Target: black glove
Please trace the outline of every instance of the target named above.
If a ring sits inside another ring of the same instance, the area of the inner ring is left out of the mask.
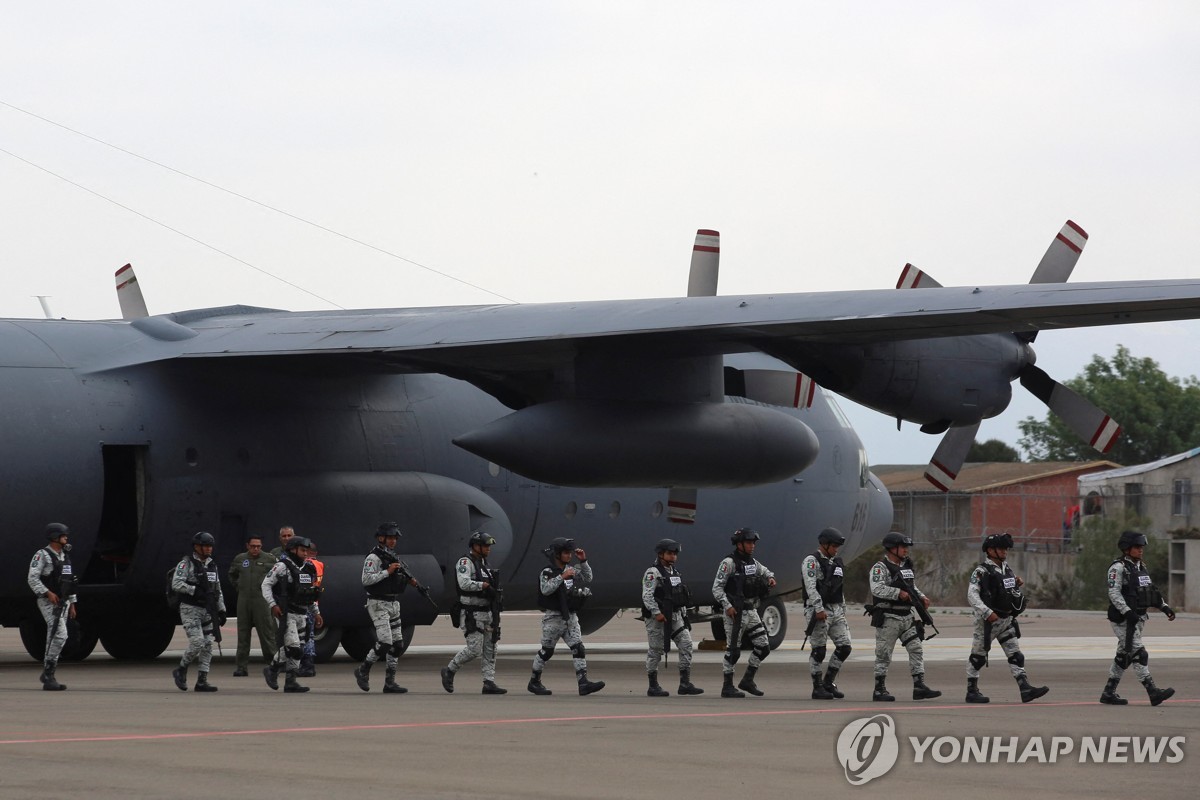
[[[1138,621],[1140,617],[1139,613],[1135,609],[1131,609],[1125,613],[1125,620],[1134,622]]]
[[[1166,616],[1169,621],[1173,621],[1176,617],[1176,612],[1168,605],[1164,604],[1161,608],[1162,611]]]
[[[222,611],[219,611],[216,618],[218,626],[224,626],[226,623],[228,618],[226,613]]]

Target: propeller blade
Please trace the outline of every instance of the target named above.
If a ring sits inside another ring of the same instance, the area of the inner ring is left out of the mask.
[[[116,291],[123,319],[127,321],[150,316],[131,264],[126,264],[115,272]]]
[[[1028,365],[1021,369],[1019,376],[1022,386],[1040,400],[1076,434],[1102,453],[1108,453],[1121,433],[1119,424],[1085,398],[1053,379],[1043,370],[1033,365]]]
[[[977,422],[968,426],[950,428],[942,438],[924,474],[925,478],[940,491],[947,492],[953,484],[975,440],[981,423]]]
[[[816,385],[808,375],[791,371],[759,369],[749,369],[743,371],[746,398],[759,402],[783,407],[810,408],[815,394]]]
[[[1067,282],[1087,242],[1088,236],[1084,230],[1072,221],[1068,220],[1050,245],[1030,280],[1030,284],[1061,283]]]
[[[691,262],[687,294],[688,297],[713,296],[717,294],[719,267],[720,239],[718,231],[703,229],[697,231]]]
[[[896,289],[929,288],[940,288],[942,285],[926,273],[908,262],[903,269],[896,285]]]

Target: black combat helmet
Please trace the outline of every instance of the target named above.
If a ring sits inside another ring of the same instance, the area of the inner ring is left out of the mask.
[[[759,540],[760,536],[755,530],[748,528],[738,528],[731,537],[731,542],[735,544],[742,542],[754,542]]]
[[[839,530],[833,527],[829,527],[821,531],[818,536],[818,542],[821,544],[830,544],[843,545],[846,540]]]
[[[469,546],[493,546],[496,542],[494,537],[482,531],[474,531],[469,540]]]
[[[215,546],[215,539],[211,533],[202,531],[195,534],[192,538],[192,545]]]
[[[314,546],[312,542],[309,538],[297,535],[289,539],[285,547],[286,551],[294,551],[302,547],[308,549],[312,549]]]
[[[389,536],[402,537],[397,524],[394,522],[384,522],[379,525],[375,537],[387,537]]]
[[[882,539],[882,545],[885,550],[901,546],[912,547],[913,543],[912,539],[898,532],[890,532]]]
[[[665,538],[656,543],[655,549],[657,554],[662,554],[666,552],[671,552],[677,554],[681,552],[681,545],[677,541],[667,538]]]
[[[982,550],[985,552],[990,549],[1013,549],[1014,543],[1011,534],[1006,533],[1002,534],[992,534],[985,537],[982,544]]]
[[[47,524],[45,529],[45,533],[47,541],[56,541],[61,537],[65,535],[69,535],[69,528],[65,524],[55,522]]]
[[[1148,543],[1145,535],[1139,532],[1130,530],[1126,530],[1121,535],[1118,542],[1118,547],[1123,553],[1134,547],[1145,547]]]
[[[551,541],[548,549],[553,553],[556,554],[566,551],[574,551],[575,547],[575,543],[573,539],[558,537]]]

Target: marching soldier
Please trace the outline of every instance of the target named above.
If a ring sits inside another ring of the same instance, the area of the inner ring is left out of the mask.
[[[693,646],[687,614],[691,595],[675,565],[682,546],[672,539],[662,539],[656,545],[657,561],[645,572],[642,583],[642,595],[643,611],[648,640],[646,663],[649,684],[647,695],[653,697],[669,697],[669,692],[658,683],[658,668],[670,640],[678,646],[680,679],[678,691],[680,695],[701,695],[704,690],[694,686],[690,679]]]
[[[361,579],[367,594],[366,607],[375,628],[376,641],[363,663],[353,672],[358,686],[362,691],[370,691],[369,674],[375,662],[382,658],[386,660],[386,675],[382,693],[404,694],[408,690],[395,682],[398,659],[404,648],[399,597],[408,584],[416,586],[418,581],[406,574],[395,549],[401,534],[395,522],[380,524],[376,533],[377,544],[365,558]]]
[[[551,563],[541,572],[538,606],[543,609],[541,647],[534,657],[531,677],[526,690],[536,695],[551,695],[551,690],[542,685],[541,676],[545,665],[553,656],[558,640],[562,639],[571,651],[580,695],[589,695],[604,688],[604,681],[591,682],[587,675],[586,651],[583,643],[577,614],[591,592],[583,585],[592,581],[593,573],[584,550],[575,547],[573,540],[559,537],[552,540],[550,547],[543,551]],[[577,567],[571,564],[573,557],[580,559]]]
[[[809,662],[813,686],[812,699],[832,699],[845,697],[833,681],[853,649],[846,619],[843,590],[844,563],[837,553],[846,538],[836,528],[827,528],[818,534],[818,549],[803,560],[802,565],[805,612],[808,622],[806,633],[811,639],[812,647]],[[831,638],[836,646],[827,670],[822,677],[822,666],[827,650],[826,644]]]
[[[309,557],[314,545],[306,536],[292,536],[287,541],[283,556],[278,560],[262,583],[261,593],[270,606],[270,612],[280,625],[276,641],[278,645],[274,660],[262,671],[267,684],[273,691],[278,689],[278,674],[281,668],[286,669],[285,693],[301,693],[309,691],[309,687],[299,684],[297,680],[303,637],[307,636],[307,617],[310,606],[314,609],[316,628],[322,628],[323,622],[317,600],[316,570]]]
[[[894,647],[897,640],[906,648],[914,686],[913,700],[936,698],[941,695],[940,691],[930,689],[924,682],[923,647],[923,628],[914,616],[914,603],[921,603],[923,610],[928,608],[929,600],[916,588],[913,564],[907,555],[913,540],[901,534],[891,531],[882,541],[886,556],[873,565],[870,575],[870,590],[874,600],[873,606],[868,607],[872,614],[872,625],[876,630],[874,701],[894,701],[895,697],[887,691],[885,682]]]
[[[55,673],[59,656],[67,638],[67,619],[76,618],[76,579],[69,556],[70,546],[67,542],[69,530],[65,524],[49,523],[45,530],[47,545],[34,554],[28,571],[27,582],[37,598],[37,605],[47,625],[47,634],[42,672],[40,679],[44,690],[53,691],[65,690],[67,685],[57,682]]]
[[[197,532],[192,539],[193,551],[179,562],[174,571],[171,588],[180,598],[179,614],[189,643],[177,668],[172,673],[176,688],[187,692],[187,671],[192,661],[198,661],[198,673],[194,692],[216,692],[218,688],[208,683],[207,679],[211,664],[213,642],[220,639],[219,628],[226,620],[226,610],[216,564],[212,557],[215,540],[209,532]]]
[[[448,692],[454,692],[454,675],[467,663],[481,656],[482,694],[497,695],[507,694],[507,690],[495,685],[496,646],[500,638],[499,614],[502,610],[502,598],[498,572],[488,564],[487,559],[496,540],[490,535],[481,531],[474,531],[469,540],[469,553],[458,561],[456,568],[459,609],[453,611],[467,641],[465,645],[440,672],[442,686]]]
[[[273,659],[276,651],[274,621],[261,592],[262,582],[276,562],[277,558],[263,551],[262,537],[252,534],[246,541],[247,550],[234,558],[229,567],[228,574],[230,582],[237,590],[237,612],[238,634],[234,677],[243,677],[248,675],[252,631],[257,631],[262,655],[269,662]]]
[[[990,534],[983,540],[982,549],[987,558],[972,571],[967,592],[968,603],[974,610],[974,635],[967,668],[967,693],[965,699],[967,703],[987,703],[991,699],[979,692],[978,683],[980,669],[988,662],[988,652],[992,641],[999,643],[1007,659],[1011,673],[1019,686],[1022,703],[1027,703],[1046,694],[1049,687],[1034,687],[1029,684],[1024,667],[1024,656],[1019,647],[1020,630],[1017,617],[1025,609],[1026,599],[1021,590],[1024,581],[1015,574],[1006,561],[1008,551],[1013,545],[1011,534]]]
[[[1132,666],[1137,677],[1146,690],[1153,707],[1174,696],[1174,688],[1159,689],[1155,684],[1148,668],[1148,653],[1143,645],[1142,635],[1149,608],[1159,608],[1170,621],[1175,621],[1176,614],[1165,602],[1153,582],[1142,558],[1147,542],[1145,535],[1135,531],[1125,531],[1120,536],[1118,546],[1124,555],[1109,566],[1107,583],[1110,602],[1108,616],[1118,643],[1113,665],[1110,669],[1109,679],[1100,698],[1101,703],[1113,705],[1125,705],[1129,702],[1117,694],[1116,689],[1126,668]]]
[[[723,676],[722,697],[745,698],[745,691],[759,697],[765,694],[755,684],[754,678],[761,663],[770,653],[768,634],[758,612],[762,599],[767,597],[776,583],[773,573],[752,557],[760,534],[750,528],[740,528],[730,537],[735,549],[732,554],[720,562],[712,588],[715,602],[723,608],[727,646],[723,660]],[[740,657],[740,644],[743,636],[749,639],[753,648],[744,674],[736,689],[732,682],[735,665]]]

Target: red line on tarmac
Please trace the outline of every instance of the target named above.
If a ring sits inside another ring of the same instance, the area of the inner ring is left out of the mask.
[[[320,733],[453,727],[576,722],[661,720],[736,717],[812,715],[810,714],[929,711],[964,709],[983,711],[993,708],[1010,708],[1023,705],[1018,703],[994,703],[983,709],[977,704],[961,704],[944,705],[892,706],[876,704],[868,706],[839,706],[814,709],[646,714],[616,715],[594,715],[567,717],[547,717],[425,722],[335,726],[297,727],[291,728],[120,735],[0,740],[0,745],[114,742],[204,738],[289,733]],[[1038,703],[1036,707],[1060,707],[1097,705],[1093,700],[1076,702]],[[1200,703],[1200,699],[1172,700],[1172,705],[1180,703]]]

